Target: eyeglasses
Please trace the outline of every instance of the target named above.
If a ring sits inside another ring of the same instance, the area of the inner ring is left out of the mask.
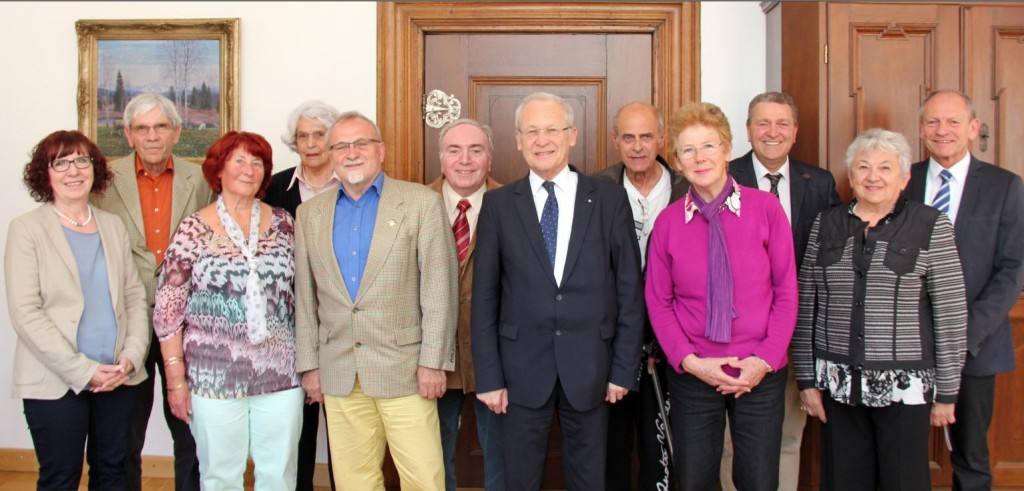
[[[358,151],[365,151],[372,143],[381,143],[381,140],[368,138],[363,138],[350,142],[338,142],[329,146],[329,150],[333,152],[341,152],[343,153],[348,151],[350,147],[354,147]]]
[[[68,171],[72,163],[74,163],[75,167],[79,169],[85,169],[91,166],[93,162],[93,158],[88,156],[82,156],[72,159],[56,159],[48,164],[50,168],[57,172],[64,172]]]
[[[680,160],[688,161],[696,158],[698,147],[688,146],[677,150],[677,154]],[[725,143],[713,144],[708,143],[699,147],[701,153],[706,157],[710,157],[716,155],[719,149]]]
[[[524,131],[522,130],[516,130],[528,140],[534,140],[540,137],[542,134],[548,138],[554,138],[558,136],[563,132],[574,127],[571,126],[567,126],[563,128],[557,128],[553,127],[542,129],[532,128]]]
[[[170,132],[171,128],[171,123],[159,123],[153,126],[145,125],[133,125],[130,130],[135,134],[140,136],[149,134],[151,130],[155,130],[158,135],[164,135]]]

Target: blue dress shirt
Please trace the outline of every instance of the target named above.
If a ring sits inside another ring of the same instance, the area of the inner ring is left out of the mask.
[[[339,186],[333,225],[333,242],[334,252],[348,291],[353,302],[358,294],[361,278],[365,268],[372,240],[383,183],[384,173],[380,171],[376,178],[358,200],[354,200],[344,192],[344,186]]]

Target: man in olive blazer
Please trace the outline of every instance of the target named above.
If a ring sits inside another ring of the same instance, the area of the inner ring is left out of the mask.
[[[128,232],[133,259],[145,287],[149,308],[153,306],[159,269],[154,252],[147,248],[138,185],[136,179],[135,152],[112,162],[111,169],[116,175],[110,187],[102,197],[96,196],[92,197],[93,204],[98,207],[121,217]],[[200,166],[192,163],[183,157],[173,156],[175,162],[172,195],[171,219],[172,229],[167,232],[170,236],[174,235],[178,225],[183,219],[214,201],[216,197],[206,183]],[[159,344],[153,348],[159,351]]]
[[[296,229],[296,306],[297,370],[303,373],[303,386],[311,400],[324,402],[329,432],[343,437],[329,439],[336,485],[341,490],[375,489],[383,480],[380,466],[385,442],[391,449],[404,488],[443,489],[443,470],[435,399],[444,393],[445,371],[454,369],[458,269],[453,236],[445,216],[441,196],[422,185],[390,179],[380,171],[385,149],[375,124],[357,112],[343,113],[330,131],[331,160],[343,184],[336,193],[322,193],[298,206]]]
[[[18,335],[15,350],[13,374],[12,396],[21,399],[59,399],[70,389],[77,393],[85,389],[100,363],[87,357],[76,350],[78,326],[82,316],[85,300],[79,276],[79,268],[59,220],[49,205],[45,204],[35,210],[12,221],[8,231],[7,248],[5,254],[5,277],[8,295],[8,306],[13,326]],[[144,363],[150,337],[142,285],[128,255],[128,241],[123,227],[116,216],[96,209],[95,217],[103,247],[111,298],[117,323],[116,360],[127,358],[135,369],[125,385],[137,385],[148,377]]]
[[[154,93],[143,93],[133,97],[124,110],[124,133],[129,146],[135,150],[127,156],[109,164],[115,178],[103,196],[92,196],[91,200],[94,206],[119,216],[128,232],[133,259],[145,288],[147,303],[151,317],[160,265],[156,258],[164,251],[147,243],[147,227],[159,233],[153,236],[169,241],[181,220],[212,202],[216,198],[205,181],[200,167],[181,157],[172,155],[172,149],[180,137],[182,120],[173,103],[165,97]],[[126,491],[141,490],[142,470],[141,455],[154,399],[155,367],[159,369],[162,391],[166,394],[166,380],[159,345],[154,333],[146,363],[147,371],[153,376],[140,386],[132,420],[125,465],[128,476]],[[175,491],[197,491],[199,487],[199,465],[195,450],[195,442],[187,424],[174,416],[164,399],[164,416],[174,443]],[[154,184],[162,182],[169,173],[171,177],[170,217],[163,215],[167,210],[165,198]],[[143,194],[155,196],[153,206],[144,214],[139,185],[140,181],[155,189]],[[157,216],[163,218],[146,223],[146,216]]]

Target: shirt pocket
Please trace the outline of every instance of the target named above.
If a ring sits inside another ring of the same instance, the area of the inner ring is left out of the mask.
[[[890,243],[886,249],[883,263],[887,269],[899,276],[908,275],[914,271],[920,253],[920,249],[916,247],[912,247],[897,243]]]
[[[817,260],[819,266],[825,268],[832,266],[838,263],[842,257],[845,247],[846,241],[825,241],[820,243]]]

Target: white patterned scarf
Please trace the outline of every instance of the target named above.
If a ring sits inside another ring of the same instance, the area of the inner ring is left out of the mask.
[[[247,337],[252,344],[259,344],[265,341],[270,336],[266,324],[266,316],[267,300],[258,273],[258,261],[256,254],[258,244],[261,214],[259,205],[260,201],[255,199],[252,206],[248,242],[243,239],[241,228],[238,224],[228,213],[222,196],[218,196],[217,205],[217,213],[231,241],[242,253],[249,269],[247,279],[245,293],[245,310],[247,329]]]

